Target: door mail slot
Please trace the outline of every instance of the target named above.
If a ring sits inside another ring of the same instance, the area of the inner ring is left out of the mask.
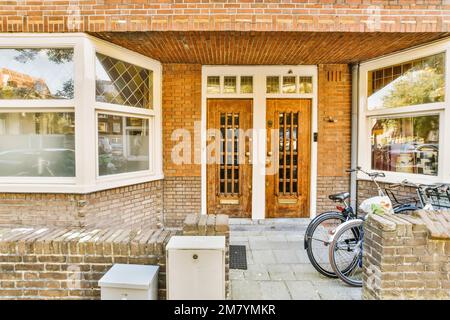
[[[278,201],[279,204],[296,204],[298,200],[299,199],[285,199],[279,198]]]
[[[237,205],[239,204],[239,199],[220,199],[220,204]]]

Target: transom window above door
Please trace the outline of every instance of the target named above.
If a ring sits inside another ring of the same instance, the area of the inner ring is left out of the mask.
[[[243,94],[253,94],[253,76],[207,76],[207,94],[236,94],[238,93]]]
[[[266,76],[266,94],[311,94],[313,91],[313,84],[311,76],[304,76],[289,75],[285,76]]]

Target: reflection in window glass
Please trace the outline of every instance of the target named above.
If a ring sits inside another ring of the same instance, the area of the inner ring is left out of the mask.
[[[302,94],[306,94],[311,93],[313,92],[312,83],[312,77],[308,76],[304,76],[306,77],[299,77],[299,92]]]
[[[152,71],[99,53],[97,53],[96,70],[96,101],[135,107],[142,108],[152,108],[152,95],[153,75]]]
[[[379,170],[430,175],[438,175],[439,129],[439,115],[433,115],[431,116],[424,116],[397,118],[392,118],[374,119],[372,122],[372,169]]]
[[[74,95],[73,68],[73,57],[74,49],[51,48],[49,49],[0,49],[0,99],[73,99]]]
[[[234,76],[225,76],[224,79],[224,93],[236,93],[237,91],[237,86],[236,77]]]
[[[294,76],[284,76],[283,78],[282,93],[296,93],[296,77]]]
[[[47,113],[15,112],[13,113],[0,113],[0,176],[41,177],[75,177],[75,138],[74,134],[75,124],[74,112],[56,113]]]
[[[266,79],[266,92],[269,93],[279,93],[279,77],[277,76],[268,76]]]
[[[207,79],[207,93],[216,94],[220,93],[220,77],[218,76],[208,76]]]
[[[145,170],[149,170],[149,123],[148,119],[102,114],[98,114],[98,152],[99,174],[100,176]]]
[[[387,108],[391,108],[444,101],[445,81],[444,71],[445,69],[445,54],[443,53],[385,68],[368,72],[368,109],[371,110]]]
[[[240,79],[240,89],[241,93],[245,94],[246,93],[253,93],[253,77],[251,76],[241,76]]]

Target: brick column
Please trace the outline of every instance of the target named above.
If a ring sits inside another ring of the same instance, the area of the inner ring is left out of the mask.
[[[450,212],[425,212],[414,212],[414,215],[369,215],[364,227],[363,290],[363,299],[450,299],[450,227]]]

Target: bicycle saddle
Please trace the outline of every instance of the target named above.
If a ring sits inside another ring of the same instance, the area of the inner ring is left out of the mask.
[[[347,192],[340,192],[342,193],[332,194],[334,195],[329,195],[329,199],[335,201],[343,201],[349,198],[350,196],[351,195]]]

